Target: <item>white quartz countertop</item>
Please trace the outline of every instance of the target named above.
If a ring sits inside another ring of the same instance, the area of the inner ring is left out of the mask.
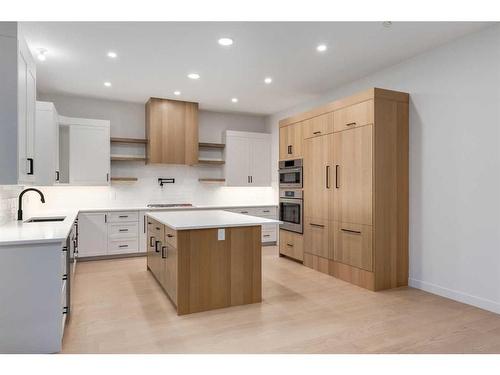
[[[175,230],[188,230],[197,229],[220,228],[229,227],[252,226],[270,224],[281,224],[279,220],[270,219],[247,215],[229,212],[221,210],[192,210],[188,211],[166,212],[151,212],[146,215]]]
[[[79,208],[79,212],[101,212],[124,211],[168,211],[191,210],[203,210],[226,209],[249,208],[276,207],[279,205],[275,204],[257,204],[259,205],[251,204],[241,205],[202,205],[187,207],[148,207],[144,205],[122,205],[102,207],[89,207]]]
[[[16,245],[35,244],[57,242],[65,241],[71,230],[73,224],[78,214],[78,210],[71,211],[59,212],[56,214],[50,214],[38,215],[25,218],[24,221],[10,221],[0,226],[0,248],[3,246]],[[44,222],[28,223],[26,221],[32,218],[42,218],[56,217],[65,217],[64,221],[54,222]]]

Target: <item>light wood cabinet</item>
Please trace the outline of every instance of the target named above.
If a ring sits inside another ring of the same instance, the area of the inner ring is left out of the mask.
[[[375,88],[280,121],[280,158],[287,143],[281,139],[283,130],[294,124],[303,124],[304,146],[304,265],[372,290],[379,290],[408,285],[408,94]],[[329,126],[328,118],[333,118],[333,128]],[[332,134],[322,135],[330,129],[334,129]]]
[[[334,126],[333,113],[327,113],[322,115],[314,117],[308,120],[304,121],[303,126],[303,135],[304,139],[321,136],[334,132]]]
[[[281,255],[284,255],[297,260],[303,261],[304,257],[303,244],[303,236],[300,234],[284,230],[280,230],[279,233],[279,251]]]
[[[198,163],[198,103],[178,101],[158,98],[150,98],[146,105],[146,137],[148,142],[146,147],[147,163],[175,164],[182,164],[193,165]]]
[[[302,152],[303,134],[302,132],[303,124],[300,122],[281,127],[280,126],[279,135],[279,159],[282,160],[302,158]]]

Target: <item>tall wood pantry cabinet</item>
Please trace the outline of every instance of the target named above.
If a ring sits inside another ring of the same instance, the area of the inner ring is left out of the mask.
[[[280,121],[280,134],[291,126],[301,126],[304,176],[304,239],[303,248],[305,265],[344,280],[372,290],[380,290],[407,285],[408,277],[408,94],[384,89],[374,88],[352,96]],[[288,149],[282,150],[280,142],[280,158]]]
[[[146,149],[147,163],[178,164],[182,164],[193,165],[198,163],[198,103],[156,98],[150,98],[146,105],[146,131],[147,145]]]

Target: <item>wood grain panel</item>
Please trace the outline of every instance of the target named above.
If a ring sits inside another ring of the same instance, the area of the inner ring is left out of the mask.
[[[372,226],[337,222],[332,222],[333,226],[331,234],[331,238],[334,244],[334,255],[333,260],[369,271],[373,271],[373,247],[372,243],[373,233]]]
[[[343,108],[333,112],[334,116],[334,131],[336,132],[340,131],[354,128],[374,123],[374,100],[369,100],[364,102],[359,103]]]
[[[320,219],[305,217],[304,226],[304,252],[310,253],[324,258],[330,258],[330,244],[329,221],[324,219]]]
[[[375,290],[375,286],[374,273],[369,271],[368,271],[345,264],[330,260],[329,269],[330,275],[345,281],[359,286],[371,290]]]
[[[279,250],[280,254],[287,256],[296,260],[303,261],[304,257],[303,240],[303,235],[301,234],[288,231],[284,230],[279,230]]]
[[[334,125],[333,112],[318,116],[314,117],[303,122],[303,138],[305,139],[313,137],[322,136],[334,132]]]
[[[304,264],[305,266],[326,274],[329,274],[329,260],[325,258],[312,254],[305,252],[304,255]]]
[[[302,129],[303,123],[296,123],[281,129],[280,130],[280,148],[279,150],[280,160],[295,159],[302,157],[302,148],[303,140]]]

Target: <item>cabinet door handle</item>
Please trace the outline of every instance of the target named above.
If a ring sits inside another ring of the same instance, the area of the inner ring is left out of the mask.
[[[119,232],[128,232],[128,229],[119,229]]]
[[[119,218],[128,218],[128,215],[119,215]]]
[[[292,145],[288,145],[288,151],[287,149],[288,154],[292,154]]]
[[[317,131],[313,132],[314,135],[319,134],[321,134],[321,131]]]
[[[144,224],[143,229],[143,233],[146,233],[146,217],[144,214],[143,222]]]
[[[34,159],[32,158],[27,158],[28,164],[28,170],[27,175],[33,175],[34,173]]]
[[[161,257],[164,259],[168,258],[167,257],[166,246],[162,246],[161,251]]]
[[[269,210],[263,210],[264,213],[268,213],[271,211]]]
[[[311,227],[312,226],[323,228],[325,227],[325,225],[313,223],[310,223]]]
[[[157,229],[158,231],[162,229],[160,227],[156,227],[156,231]]]
[[[356,125],[356,122],[349,122],[351,123],[346,123],[346,126],[352,126]]]
[[[109,182],[109,173],[107,173],[106,176],[106,181]]]
[[[293,244],[287,243],[286,244],[287,246],[291,247],[295,246]]]
[[[250,176],[250,182],[253,183],[253,176]]]
[[[172,238],[175,236],[171,234],[167,234],[167,237]]]
[[[119,248],[126,248],[129,246],[127,245],[119,245]]]
[[[150,236],[150,247],[153,247],[154,246],[155,238],[154,236]]]
[[[352,230],[348,229],[341,228],[341,231],[354,234],[361,234],[361,231]]]
[[[329,189],[330,187],[330,166],[327,165],[326,168],[326,188]]]
[[[56,177],[55,181],[56,179],[56,181],[60,181],[60,172],[59,171],[55,171]]]
[[[270,235],[269,234],[265,234],[265,235],[262,236],[264,237],[270,237]]]
[[[158,245],[161,244],[161,241],[155,241],[155,252],[158,252],[156,253],[160,252],[158,248]]]
[[[240,211],[241,214],[248,214],[248,211]]]
[[[335,188],[338,189],[340,187],[339,182],[339,167],[340,167],[339,165],[335,165]]]
[[[104,222],[107,223],[107,214],[105,214],[104,217]]]

